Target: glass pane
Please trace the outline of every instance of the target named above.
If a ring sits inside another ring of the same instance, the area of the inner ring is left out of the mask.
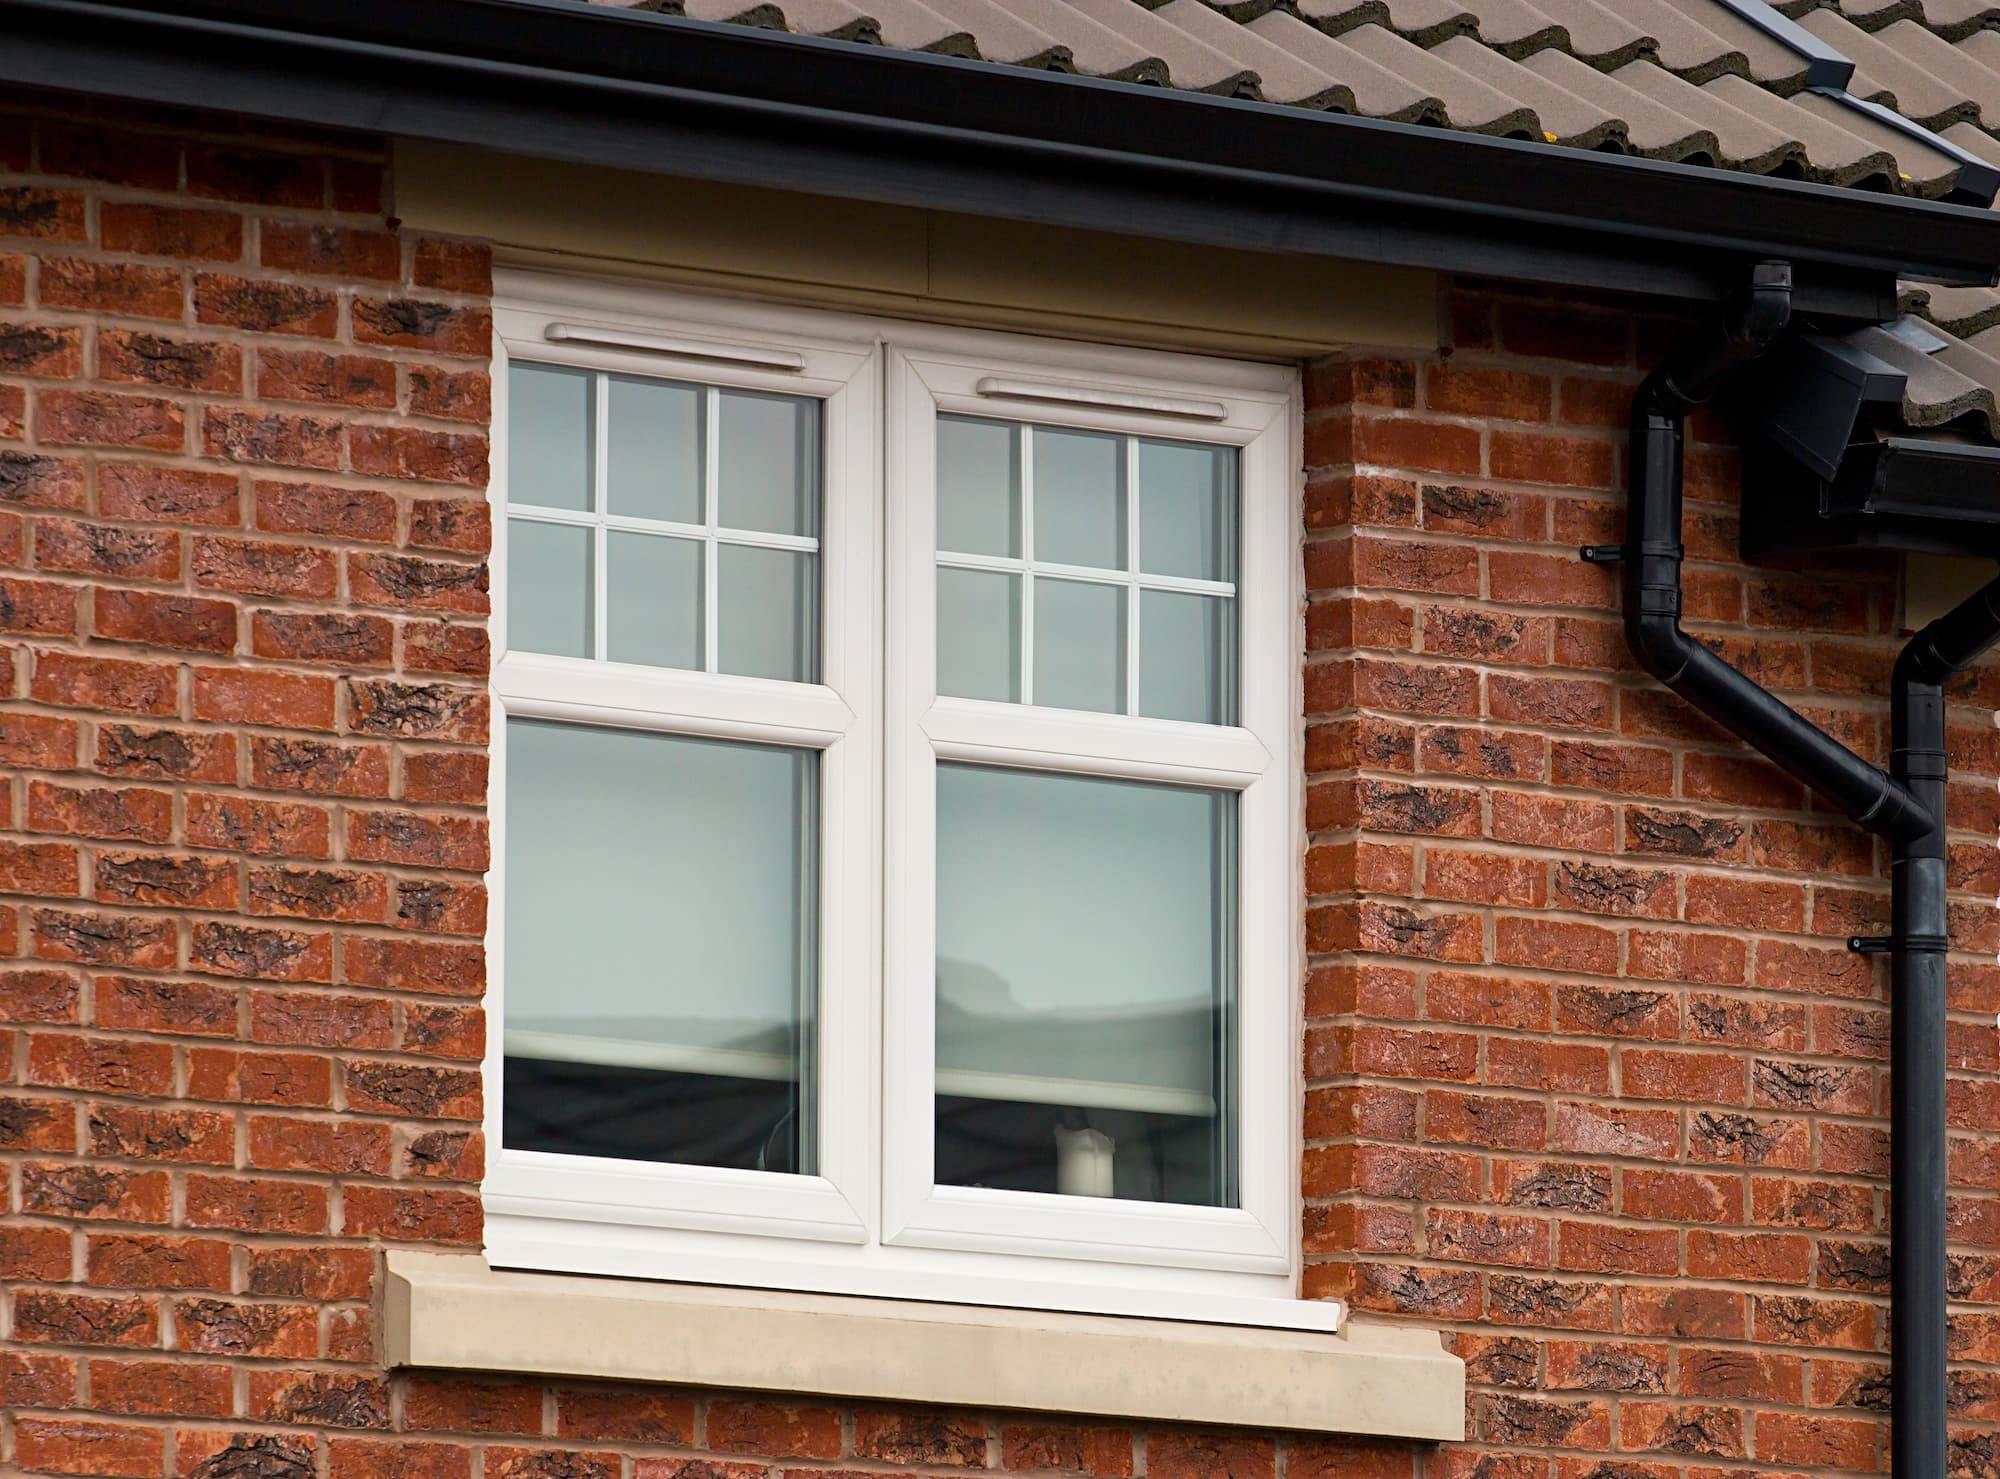
[[[937,687],[940,695],[1008,702],[1020,700],[1020,577],[1007,573],[940,568],[937,573]]]
[[[1225,581],[1235,581],[1236,455],[1233,449],[1165,442],[1139,441],[1140,567],[1146,573]]]
[[[506,967],[503,1138],[508,1149],[792,1172],[814,1167],[812,1060],[816,946],[817,757],[813,752],[515,719],[507,724]]]
[[[608,506],[614,514],[694,524],[703,522],[701,503],[702,414],[700,389],[691,386],[616,375],[609,379]]]
[[[1228,793],[961,765],[938,766],[936,1176],[939,1183],[1211,1205],[1234,1205],[1235,799]]]
[[[809,536],[817,534],[819,491],[819,405],[816,400],[719,390],[719,444],[720,523],[728,528]]]
[[[1037,705],[1123,714],[1126,708],[1125,639],[1125,588],[1118,586],[1039,578],[1034,582],[1033,702]]]
[[[722,544],[719,548],[718,669],[726,673],[799,682],[817,682],[816,577],[817,557],[809,553]]]
[[[1235,668],[1234,602],[1230,599],[1147,589],[1141,593],[1139,711],[1143,716],[1215,724],[1234,724]]]
[[[1126,567],[1126,544],[1122,439],[1114,436],[1044,427],[1033,428],[1034,514],[1033,556],[1037,561],[1115,569]]]
[[[592,531],[587,528],[510,518],[507,531],[507,642],[510,649],[576,657],[593,657]]]
[[[962,417],[939,416],[937,426],[938,448],[937,489],[937,549],[944,551],[1014,557],[1020,554],[1019,428],[1008,424]]]
[[[703,544],[692,540],[613,531],[608,534],[608,656],[612,661],[699,670],[704,664]]]
[[[589,509],[594,440],[592,402],[594,377],[586,372],[520,363],[510,366],[508,384],[508,498],[514,502],[574,510]]]

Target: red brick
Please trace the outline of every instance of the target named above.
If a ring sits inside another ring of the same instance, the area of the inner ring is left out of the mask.
[[[243,250],[242,217],[230,211],[192,209],[135,202],[106,201],[99,205],[99,236],[106,250],[122,253],[222,262],[240,260]]]
[[[396,812],[349,810],[347,814],[347,855],[354,859],[412,866],[484,872],[490,860],[486,823],[481,819]]]
[[[194,297],[198,322],[264,333],[330,338],[337,332],[339,320],[338,303],[333,293],[299,285],[204,273],[197,278]]]
[[[270,532],[319,535],[371,541],[391,541],[396,537],[397,504],[390,495],[376,491],[326,486],[259,481],[255,495],[257,527]]]
[[[171,920],[97,912],[38,909],[31,915],[31,933],[37,958],[146,969],[169,969],[175,961],[177,929]]]
[[[25,713],[0,714],[0,764],[21,769],[66,770],[77,764],[77,726],[75,721]]]
[[[492,250],[486,243],[471,241],[457,241],[432,237],[419,239],[415,249],[412,280],[417,286],[477,296],[489,295],[492,290]]]
[[[182,273],[172,268],[63,258],[44,258],[40,264],[39,287],[40,300],[45,306],[85,310],[135,317],[178,320],[182,317],[185,288]],[[0,192],[0,220],[5,220],[6,192]]]
[[[317,1311],[314,1306],[259,1303],[222,1299],[183,1299],[176,1302],[176,1342],[180,1348],[200,1353],[267,1358],[309,1358],[317,1354],[319,1344]]]
[[[389,1175],[390,1166],[391,1133],[387,1125],[261,1116],[251,1118],[249,1137],[250,1164],[258,1169],[315,1172],[334,1175]]]
[[[94,1360],[90,1363],[91,1405],[99,1410],[126,1415],[151,1415],[218,1419],[230,1416],[233,1402],[233,1372],[223,1363]]]
[[[295,1181],[250,1179],[194,1174],[187,1178],[185,1220],[190,1227],[304,1235],[324,1232],[328,1224],[328,1195],[325,1187]]]
[[[334,595],[338,569],[332,556],[324,550],[291,544],[217,537],[199,537],[194,542],[192,568],[196,583],[203,587],[270,596],[288,596],[324,599]]]
[[[333,469],[340,466],[342,427],[337,420],[298,414],[212,406],[204,412],[203,439],[207,455],[233,461],[316,469]]]
[[[31,830],[105,839],[163,843],[170,838],[173,826],[173,798],[169,792],[145,788],[74,788],[34,780],[29,785],[27,819]]]
[[[67,1418],[50,1419],[18,1417],[14,1425],[15,1456],[25,1469],[47,1473],[111,1476],[132,1476],[136,1479],[150,1479],[160,1473],[164,1462],[164,1435],[160,1430]]]
[[[176,469],[158,469],[122,464],[99,467],[99,510],[108,517],[210,525],[235,525],[241,515],[238,479],[232,475]]]
[[[82,370],[82,330],[72,327],[15,322],[0,323],[0,373],[61,379],[78,377]]]
[[[98,369],[99,379],[221,394],[239,394],[243,387],[242,352],[237,346],[217,341],[173,338],[147,333],[108,330],[99,334]]]
[[[230,1115],[210,1111],[142,1108],[101,1104],[92,1106],[89,1117],[90,1151],[99,1155],[190,1164],[227,1165],[234,1161],[235,1125]]]
[[[836,1458],[841,1454],[841,1416],[832,1408],[767,1401],[717,1400],[710,1403],[707,1416],[707,1445],[717,1452],[776,1457]]]
[[[355,426],[349,435],[350,454],[354,471],[365,476],[485,486],[488,472],[487,445],[484,437],[397,426]]]
[[[486,567],[384,554],[349,554],[347,562],[349,588],[354,600],[363,604],[410,610],[446,611],[482,615],[490,610]]]
[[[351,314],[356,343],[425,350],[440,354],[484,357],[490,353],[492,332],[491,316],[488,309],[458,306],[436,301],[402,297],[383,299],[362,295],[355,298]]]
[[[93,628],[99,639],[194,651],[225,653],[234,649],[237,639],[237,608],[229,601],[186,596],[99,588],[95,593]]]
[[[81,462],[71,458],[34,454],[13,450],[0,450],[0,504],[71,509],[82,509],[85,501],[83,469]]]
[[[0,892],[57,897],[75,897],[81,889],[79,857],[75,847],[63,844],[26,843],[0,839]],[[0,977],[0,1005],[7,1001],[9,994],[4,977]]]
[[[183,1289],[227,1291],[231,1283],[231,1245],[224,1240],[147,1234],[94,1234],[88,1239],[87,1276],[91,1284],[116,1289]],[[97,1394],[95,1367],[93,1369],[93,1394]]]
[[[19,1342],[138,1348],[157,1346],[159,1338],[158,1298],[151,1296],[103,1296],[51,1291],[22,1290],[15,1295],[13,1338]]]
[[[268,220],[260,223],[260,251],[262,266],[284,271],[340,277],[394,281],[401,275],[400,245],[391,233],[311,223]]]
[[[334,684],[332,679],[243,669],[197,668],[193,674],[193,713],[196,719],[257,725],[328,730],[334,727]]]
[[[257,393],[265,399],[392,410],[396,403],[396,367],[392,361],[366,356],[329,354],[317,351],[263,349],[257,352]]]
[[[331,823],[329,813],[317,806],[198,794],[187,798],[187,839],[191,845],[258,854],[319,858],[331,856]]]
[[[238,991],[205,983],[101,976],[94,983],[94,1022],[99,1026],[112,1029],[226,1038],[237,1034]]]
[[[194,968],[221,975],[287,981],[328,981],[331,976],[331,936],[325,933],[300,930],[260,928],[232,923],[202,923],[194,925],[190,934],[189,959]]]
[[[45,571],[59,570],[124,578],[172,580],[180,575],[181,537],[169,531],[137,530],[64,519],[42,518],[36,522],[35,555],[38,566]]]

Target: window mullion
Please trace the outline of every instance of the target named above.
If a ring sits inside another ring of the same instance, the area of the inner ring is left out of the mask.
[[[1033,683],[1035,623],[1034,596],[1036,580],[1034,573],[1034,502],[1035,498],[1033,428],[1024,424],[1020,429],[1020,469],[1022,554],[1020,636],[1021,691],[1020,703],[1031,706],[1034,702]]]
[[[1124,472],[1121,494],[1126,504],[1126,591],[1125,714],[1135,716],[1139,713],[1139,689],[1141,626],[1139,567],[1140,544],[1137,439],[1129,437],[1123,440]]]
[[[703,438],[702,463],[704,518],[703,573],[703,670],[710,673],[719,672],[719,498],[720,472],[719,467],[720,397],[713,386],[703,389]]]
[[[601,373],[593,377],[593,461],[590,490],[592,513],[592,649],[595,660],[606,661],[609,655],[609,576],[607,515],[608,511],[610,421],[609,408],[609,377]]]

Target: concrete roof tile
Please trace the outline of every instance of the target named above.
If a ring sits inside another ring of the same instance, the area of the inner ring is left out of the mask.
[[[1334,108],[1351,112],[1355,104],[1352,89],[1296,51],[1287,50],[1246,25],[1231,21],[1200,0],[1171,0],[1151,13],[1259,78],[1262,96],[1269,101],[1313,108]]]
[[[1531,57],[1521,63],[1546,80],[1588,100],[1606,115],[1624,121],[1629,147],[1645,156],[1673,160],[1696,158],[1712,163],[1719,155],[1719,143],[1714,133],[1614,76],[1608,76],[1565,53],[1550,50]],[[1650,62],[1633,62],[1621,72],[1652,67]]]
[[[1766,175],[1788,168],[1801,173],[1807,166],[1806,148],[1794,133],[1728,102],[1719,91],[1696,85],[1659,66],[1636,61],[1613,74],[1615,79],[1661,105],[1708,128],[1718,143],[1722,164]]]
[[[1247,24],[1247,30],[1311,63],[1316,69],[1344,84],[1352,94],[1354,111],[1364,116],[1478,129],[1479,123],[1465,120],[1436,86],[1437,74],[1450,71],[1443,63],[1379,26],[1360,26],[1335,39],[1287,12],[1273,10]],[[1486,109],[1495,119],[1519,107],[1502,95],[1486,90],[1470,113]],[[1368,54],[1378,37],[1393,54],[1386,63]],[[1414,53],[1422,62],[1414,65],[1396,49]]]
[[[1817,10],[1802,19],[1803,27],[1856,63],[1856,74],[1848,89],[1851,94],[1877,101],[1932,129],[1941,128],[1977,115],[1980,107],[1949,81],[1912,60],[1882,38],[1868,34],[1832,10]],[[1903,21],[1894,29],[1909,28],[1914,23]],[[1923,34],[1949,51],[1948,44]]]
[[[1440,43],[1431,52],[1496,90],[1520,98],[1538,114],[1546,140],[1586,148],[1625,144],[1627,130],[1626,121],[1596,102],[1575,93],[1535,71],[1463,35]]]

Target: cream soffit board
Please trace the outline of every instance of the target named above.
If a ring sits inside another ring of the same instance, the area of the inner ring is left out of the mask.
[[[1464,1371],[1435,1332],[1349,1320],[1340,1335],[1281,1330],[490,1270],[481,1256],[390,1251],[383,1318],[387,1357],[392,1366],[526,1373],[1163,1421],[1181,1421],[1433,1440],[1463,1438]]]
[[[467,148],[403,141],[395,148],[395,213],[409,228],[490,240],[514,263],[656,276],[695,285],[877,312],[1102,340],[1295,359],[1358,346],[1429,351],[1439,345],[1438,278],[1429,271],[1200,247],[493,154]]]

